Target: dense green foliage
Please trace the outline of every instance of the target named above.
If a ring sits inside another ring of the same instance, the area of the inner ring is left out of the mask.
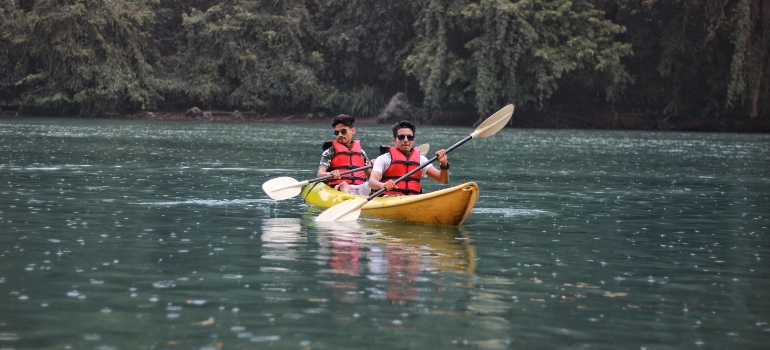
[[[613,40],[616,34],[623,32],[623,27],[602,19],[602,14],[586,0],[560,0],[515,2],[484,0],[479,2],[426,0],[419,15],[415,48],[405,62],[407,72],[416,76],[425,94],[425,104],[429,107],[442,107],[454,104],[473,104],[479,113],[488,113],[511,100],[523,105],[532,104],[543,106],[558,88],[560,81],[581,79],[583,87],[601,91],[609,99],[616,99],[623,85],[631,80],[620,63],[621,58],[631,53],[630,45]]]
[[[154,107],[161,98],[151,64],[146,57],[152,14],[143,1],[129,1],[107,2],[96,0],[73,1],[68,3],[52,0],[35,1],[31,10],[23,14],[9,6],[5,8],[8,17],[17,21],[3,21],[4,38],[12,44],[3,51],[11,53],[3,66],[10,73],[3,82],[3,90],[12,91],[3,99],[2,104],[52,111],[70,112],[75,111],[87,115],[110,111],[136,110],[142,108]]]
[[[183,28],[188,40],[179,57],[179,66],[186,80],[185,90],[190,99],[211,107],[235,106],[247,109],[264,109],[283,110],[293,106],[307,108],[316,105],[322,100],[329,87],[318,78],[323,71],[323,59],[314,44],[313,27],[304,25],[310,22],[308,12],[299,1],[251,1],[239,0],[218,3],[204,12],[193,8],[190,14],[183,14]]]
[[[376,115],[394,93],[405,92],[411,101],[429,110],[465,110],[484,115],[510,102],[529,110],[570,110],[576,112],[632,112],[656,115],[692,115],[722,117],[770,114],[770,4],[761,0],[391,0],[291,0],[277,1],[255,0],[0,0],[0,107],[30,113],[95,115],[193,107],[255,111],[261,113],[287,113]]]
[[[637,79],[627,87],[624,107],[631,107],[641,112],[674,115],[683,114],[717,116],[750,115],[770,114],[770,53],[768,42],[770,38],[770,2],[761,0],[688,0],[672,1],[650,0],[604,0],[601,6],[614,22],[625,24],[629,30],[619,40],[632,44],[635,55],[625,60],[625,69]]]

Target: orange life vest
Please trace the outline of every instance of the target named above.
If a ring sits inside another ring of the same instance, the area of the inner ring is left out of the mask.
[[[335,154],[331,161],[330,166],[327,171],[339,170],[342,172],[366,166],[359,140],[353,140],[350,148],[336,141],[328,141],[335,150]],[[340,179],[331,179],[326,183],[332,187],[344,181],[352,185],[357,185],[362,184],[366,179],[365,171],[357,171],[350,174],[342,175]]]
[[[391,156],[391,164],[385,171],[382,177],[383,182],[390,180],[396,180],[410,171],[420,166],[420,152],[411,148],[408,160],[398,148],[393,147],[389,147],[389,152]],[[382,193],[385,195],[413,195],[421,193],[420,179],[422,174],[422,170],[414,173],[405,179],[395,184],[397,188],[391,191],[386,191]]]

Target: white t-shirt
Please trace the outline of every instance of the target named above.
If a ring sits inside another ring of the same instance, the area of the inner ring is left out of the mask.
[[[372,172],[379,172],[380,174],[384,174],[386,169],[390,166],[392,159],[390,153],[386,153],[377,157],[373,166]],[[432,168],[434,166],[431,164],[423,168],[421,177],[427,177],[427,173],[428,169]],[[420,166],[429,162],[428,158],[420,154]]]

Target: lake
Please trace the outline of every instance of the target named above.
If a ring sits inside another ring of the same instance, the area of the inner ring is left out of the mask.
[[[298,349],[508,349],[534,348],[651,349],[766,349],[770,336],[770,134],[505,129],[490,137],[473,139],[449,154],[452,185],[475,180],[481,195],[470,217],[460,227],[424,225],[363,219],[331,225],[312,221],[322,210],[305,205],[299,197],[274,202],[260,189],[265,180],[288,175],[300,181],[315,178],[323,142],[333,136],[328,123],[221,123],[42,119],[0,119],[0,349],[247,349],[268,347]],[[448,147],[474,131],[472,127],[418,126],[416,144],[430,143],[432,152]],[[371,157],[378,153],[377,146],[392,143],[389,125],[359,125],[357,135]],[[430,191],[446,187],[427,179],[423,188]]]

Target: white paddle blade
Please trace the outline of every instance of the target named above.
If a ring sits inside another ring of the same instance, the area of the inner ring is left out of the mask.
[[[336,205],[329,208],[323,212],[318,217],[314,218],[316,222],[351,221],[357,220],[360,215],[362,207],[368,202],[367,198],[358,198],[349,200]]]
[[[306,182],[308,181],[300,182],[290,177],[279,177],[265,182],[262,186],[263,191],[270,197],[275,200],[283,200],[297,196],[301,191],[301,187],[308,183]]]
[[[427,144],[423,144],[416,147],[417,150],[419,150],[420,154],[424,156],[428,153],[430,149],[430,145],[426,143]]]
[[[472,138],[479,137],[487,137],[493,135],[503,128],[507,123],[510,119],[513,113],[514,109],[514,105],[510,104],[497,112],[488,118],[477,127],[477,128],[471,135]]]

